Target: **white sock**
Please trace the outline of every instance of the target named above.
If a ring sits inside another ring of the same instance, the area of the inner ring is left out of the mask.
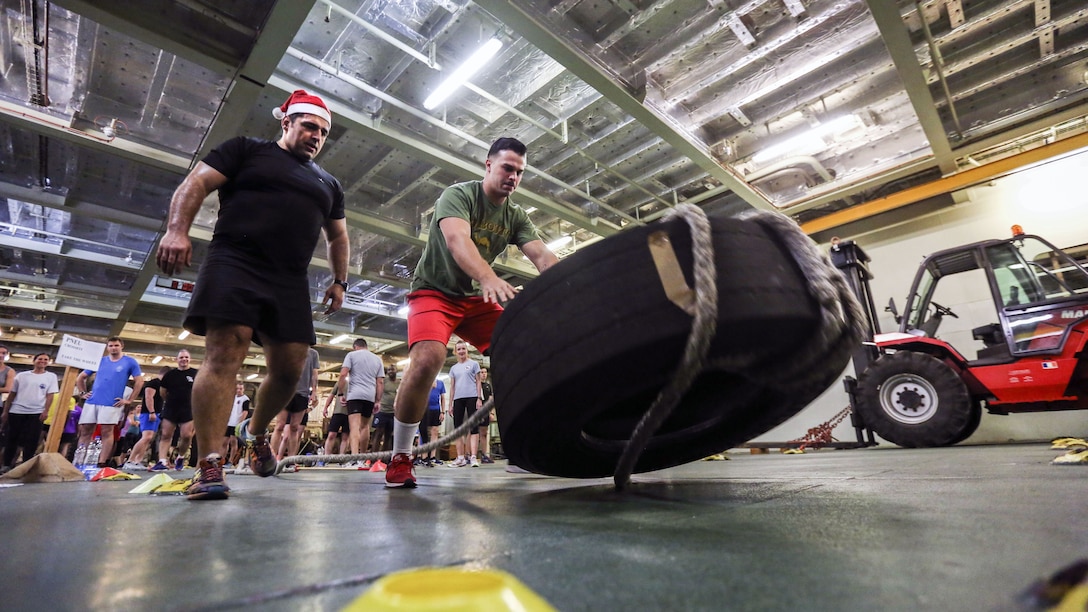
[[[392,451],[394,455],[403,453],[411,455],[412,450],[412,443],[414,439],[416,431],[420,423],[405,423],[395,418],[394,420],[393,447]]]

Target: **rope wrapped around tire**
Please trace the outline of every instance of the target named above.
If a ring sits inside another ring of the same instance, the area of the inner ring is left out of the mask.
[[[790,219],[774,213],[754,212],[741,217],[705,216],[695,207],[678,207],[706,225],[705,254],[692,252],[697,223],[676,213],[660,223],[628,230],[582,249],[550,268],[510,302],[495,328],[491,353],[496,410],[504,450],[513,464],[539,474],[577,478],[615,477],[621,488],[629,472],[647,472],[690,462],[735,446],[768,431],[805,407],[838,377],[865,330],[863,313],[839,272]],[[678,281],[660,270],[649,243],[666,235],[688,288],[695,284],[696,307],[718,302],[702,322],[669,298],[665,287]],[[684,380],[669,407],[642,433],[643,421],[680,378]],[[699,268],[711,275],[711,283],[697,281]],[[697,361],[690,359],[693,347],[702,344]],[[713,295],[699,294],[716,284]],[[641,435],[640,448],[629,447]]]

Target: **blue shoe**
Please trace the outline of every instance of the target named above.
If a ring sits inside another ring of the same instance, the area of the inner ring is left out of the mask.
[[[179,456],[175,459],[174,466],[175,471],[180,471],[184,469],[184,456]]]
[[[160,460],[148,469],[149,472],[162,472],[167,471],[170,469]]]
[[[237,424],[235,428],[235,434],[239,439],[240,443],[244,446],[248,444],[254,440],[254,435],[248,432],[248,426],[251,420],[250,418],[246,418]]]

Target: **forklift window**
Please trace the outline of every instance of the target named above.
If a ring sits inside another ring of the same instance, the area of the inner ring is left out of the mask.
[[[1070,298],[1079,294],[1088,294],[1088,273],[1063,252],[1032,236],[1026,236],[1022,239],[986,248],[1006,312],[1009,330],[1013,337],[1013,352],[1018,354],[1060,350],[1070,324],[1081,318],[1075,309],[1063,309],[1059,312],[1037,306]]]
[[[1088,292],[1088,275],[1063,253],[1054,250],[1048,245],[1030,236],[1015,243],[1011,242],[986,248],[1001,295],[1002,302],[1006,308],[1014,308],[1026,304],[1069,297],[1076,294]]]

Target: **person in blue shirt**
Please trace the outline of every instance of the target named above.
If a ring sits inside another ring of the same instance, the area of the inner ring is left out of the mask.
[[[136,360],[123,354],[123,341],[115,336],[107,339],[106,350],[107,354],[101,358],[97,373],[91,370],[81,372],[76,381],[76,385],[85,401],[79,424],[80,431],[79,444],[90,444],[96,425],[101,425],[100,432],[102,447],[100,458],[107,458],[112,456],[115,428],[120,422],[126,408],[139,398],[144,381],[140,367]],[[89,394],[87,391],[87,379],[95,373],[95,380]],[[131,393],[126,394],[129,378],[133,381]]]
[[[446,389],[444,383],[436,378],[433,382],[428,399],[428,410],[419,427],[420,441],[421,446],[439,438],[439,430],[446,412]],[[419,457],[422,464],[431,467],[442,462],[438,457],[435,450],[431,450],[430,452]]]

